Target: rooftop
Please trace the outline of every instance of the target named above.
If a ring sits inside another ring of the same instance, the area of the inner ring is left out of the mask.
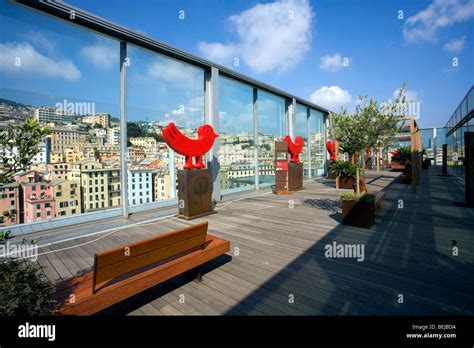
[[[399,182],[398,173],[369,171],[366,176],[369,190],[385,190],[388,196],[376,212],[376,224],[370,229],[361,229],[340,224],[341,216],[338,199],[340,192],[333,187],[333,181],[317,178],[305,183],[305,189],[290,196],[274,196],[268,189],[238,197],[217,205],[218,213],[205,218],[188,221],[177,219],[173,214],[175,208],[170,208],[161,215],[156,211],[135,214],[128,220],[117,218],[61,228],[62,238],[70,238],[62,242],[55,240],[55,230],[34,233],[36,239],[40,236],[40,256],[38,262],[44,266],[48,277],[57,281],[68,278],[91,268],[95,253],[205,220],[209,221],[209,232],[232,242],[230,252],[206,265],[203,282],[197,284],[184,277],[177,277],[115,306],[102,313],[138,315],[227,314],[303,315],[372,314],[474,314],[474,296],[471,290],[474,286],[474,236],[471,232],[474,222],[474,213],[471,209],[453,206],[452,201],[462,200],[462,190],[453,185],[453,178],[437,176],[436,168],[424,171],[416,194],[412,193],[409,186]],[[361,263],[354,259],[325,257],[325,247],[334,243],[365,244],[365,258]],[[452,250],[454,240],[459,249],[459,256],[453,256]],[[180,294],[186,294],[186,305],[178,302]],[[404,295],[404,304],[397,303],[399,293]],[[287,301],[290,295],[294,295],[294,304]],[[293,200],[294,207],[289,206],[289,199]],[[80,238],[79,232],[89,234]]]

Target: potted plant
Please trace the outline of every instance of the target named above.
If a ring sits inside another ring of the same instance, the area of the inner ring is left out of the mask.
[[[341,195],[342,207],[342,220],[343,224],[348,225],[359,227],[369,228],[374,223],[375,209],[375,196],[371,194],[358,194],[354,192],[346,192]]]
[[[405,170],[407,165],[411,162],[411,148],[409,147],[400,147],[394,152],[392,152],[392,156],[391,165],[392,170]]]
[[[336,188],[349,189],[353,189],[354,182],[356,175],[356,167],[352,163],[340,160],[337,160],[331,163],[330,171],[336,176]]]

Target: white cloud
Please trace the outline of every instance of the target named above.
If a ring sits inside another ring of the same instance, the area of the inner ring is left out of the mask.
[[[231,44],[224,44],[216,42],[209,43],[205,42],[198,42],[198,49],[206,55],[210,60],[218,62],[224,62],[234,57],[238,54],[238,46]]]
[[[21,36],[25,39],[24,40],[37,47],[39,47],[45,50],[49,53],[52,53],[54,50],[56,45],[54,41],[47,37],[42,33],[38,31],[30,31]]]
[[[94,66],[98,68],[106,69],[110,69],[114,66],[118,66],[119,62],[119,48],[112,44],[101,42],[95,44],[83,47],[80,51],[81,56],[86,59]]]
[[[334,112],[339,112],[342,107],[347,107],[352,101],[352,97],[348,91],[344,90],[338,86],[324,86],[312,93],[309,98],[310,101],[318,105],[326,108]]]
[[[258,4],[251,8],[229,18],[229,24],[238,37],[237,41],[224,44],[215,42],[211,43],[199,42],[197,47],[209,59],[224,64],[229,63],[229,59],[237,57],[257,73],[263,73],[271,71],[281,72],[291,68],[301,61],[310,48],[312,22],[315,15],[308,0],[280,0],[270,3]]]
[[[347,59],[348,58],[344,58],[338,53],[337,53],[333,55],[326,55],[321,57],[320,62],[320,69],[332,72],[338,71],[344,67],[345,59]]]
[[[462,36],[461,38],[451,40],[450,42],[446,43],[443,47],[444,50],[451,53],[457,53],[461,52],[464,48],[464,47],[466,36]]]
[[[437,41],[437,33],[440,29],[445,28],[464,21],[468,20],[474,16],[474,0],[434,0],[427,8],[410,17],[407,19],[403,28],[403,33],[404,37],[408,42],[425,41]]]
[[[185,64],[175,61],[171,59],[163,58],[156,58],[148,67],[147,72],[152,78],[156,78],[161,79],[174,85],[191,87],[193,84],[200,83],[202,84],[202,71]]]
[[[33,75],[39,75],[64,78],[68,80],[79,80],[81,77],[81,73],[69,59],[56,60],[43,55],[36,51],[34,47],[28,43],[15,43],[10,43],[0,44],[0,70],[8,72],[19,73],[27,73]],[[16,66],[19,61],[20,65]]]

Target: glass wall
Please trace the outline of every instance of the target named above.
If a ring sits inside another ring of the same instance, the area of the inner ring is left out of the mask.
[[[283,140],[286,132],[286,119],[285,99],[269,93],[258,90],[258,138],[259,178],[259,182],[262,186],[274,184],[274,145],[276,140]]]
[[[43,221],[117,207],[122,204],[120,194],[120,165],[121,161],[119,111],[119,43],[111,39],[24,8],[4,0],[0,0],[0,130],[6,130],[11,126],[18,132],[19,125],[32,118],[40,125],[46,127],[48,133],[37,146],[37,153],[31,162],[25,165],[15,166],[14,156],[19,154],[19,147],[12,142],[11,146],[1,149],[0,157],[9,159],[8,163],[0,168],[2,179],[0,190],[0,211],[6,211],[11,215],[5,225]],[[7,174],[13,169],[12,175]]]
[[[127,43],[126,86],[127,148],[122,150],[119,107],[120,89],[120,43],[79,26],[28,9],[5,0],[0,1],[0,132],[8,131],[31,119],[47,129],[32,160],[21,167],[15,165],[15,157],[20,151],[14,141],[0,151],[0,156],[9,160],[0,164],[0,212],[8,211],[7,225],[42,221],[117,208],[125,204],[130,206],[151,205],[176,198],[176,173],[184,164],[184,158],[170,150],[163,138],[162,129],[172,121],[186,137],[196,138],[197,128],[205,123],[205,70]],[[264,186],[274,184],[274,143],[288,134],[287,99],[219,75],[219,159],[222,193],[255,188],[255,156],[258,156],[259,185]],[[306,142],[301,156],[305,176],[314,175],[321,175],[324,170],[324,143],[322,115],[313,110],[308,123],[307,106],[296,105],[295,130]],[[122,186],[121,161],[127,161],[127,187]],[[254,120],[254,91],[257,91],[258,119]],[[128,202],[122,202],[121,191],[128,191]]]
[[[448,162],[448,170],[453,174],[460,177],[464,177],[464,158],[465,154],[464,149],[464,133],[468,131],[474,131],[472,126],[474,117],[474,89],[472,86],[468,93],[461,102],[451,118],[448,121],[446,125],[446,142],[448,146],[448,154],[447,158]]]
[[[128,198],[130,205],[138,205],[176,198],[176,180],[178,169],[182,169],[184,165],[184,156],[172,152],[164,141],[161,130],[171,122],[186,136],[194,139],[197,134],[197,128],[204,124],[204,71],[200,69],[163,56],[151,51],[128,45],[127,50],[128,63],[127,68],[127,134]]]
[[[312,177],[324,175],[325,171],[325,160],[326,156],[325,139],[324,116],[322,113],[317,111],[313,109],[310,109],[310,120],[309,124],[310,130],[310,137],[311,159],[311,175]]]
[[[221,181],[221,189],[223,193],[229,192],[233,190],[254,188],[255,184],[255,157],[253,111],[253,88],[249,86],[233,80],[220,76],[219,83],[220,113],[219,111],[219,157]]]
[[[308,143],[308,109],[304,106],[296,103],[295,118],[296,123],[295,132],[296,136],[301,136],[304,141],[304,146],[302,151],[300,155],[300,161],[303,162],[303,178],[305,179],[309,178],[309,153],[308,148],[309,150]]]

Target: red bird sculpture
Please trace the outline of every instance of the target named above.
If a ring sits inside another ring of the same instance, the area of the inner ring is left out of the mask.
[[[198,139],[191,139],[182,134],[178,129],[174,123],[169,123],[162,131],[163,136],[165,141],[169,147],[179,154],[184,155],[185,157],[185,164],[183,168],[187,170],[191,170],[196,168],[200,169],[205,168],[202,160],[202,156],[209,151],[218,135],[214,133],[212,126],[208,125],[203,125],[198,128]],[[195,158],[197,164],[193,164],[192,158]]]
[[[299,155],[302,151],[304,145],[304,141],[302,137],[300,136],[296,136],[294,144],[289,135],[287,135],[284,139],[288,144],[288,151],[291,157],[289,162],[299,162]]]
[[[330,155],[330,160],[336,160],[336,142],[334,141],[329,141],[329,139],[326,143],[326,148]]]

